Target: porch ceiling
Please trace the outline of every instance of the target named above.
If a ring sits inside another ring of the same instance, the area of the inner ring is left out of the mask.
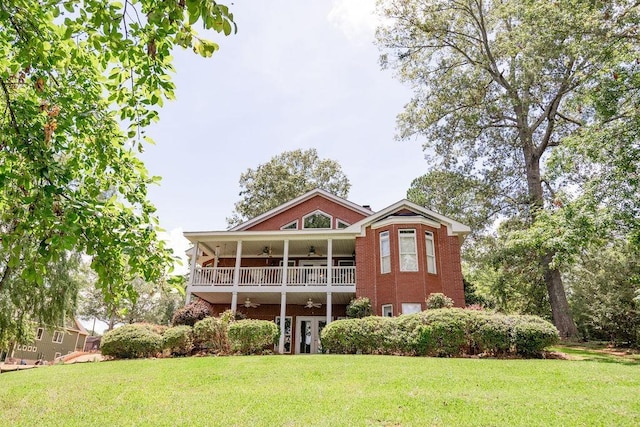
[[[275,304],[279,305],[281,296],[280,292],[268,293],[262,292],[258,293],[246,292],[238,292],[238,307],[245,301],[247,297],[251,299],[251,302],[262,304]],[[320,292],[297,292],[295,293],[287,293],[287,304],[300,305],[304,305],[310,297],[315,302],[319,302],[326,306],[327,298],[327,294]],[[232,293],[221,293],[193,292],[193,295],[197,296],[213,304],[231,304]],[[354,293],[344,293],[332,292],[332,304],[348,304],[352,298],[356,298]]]
[[[265,247],[269,249],[271,257],[283,258],[284,252],[284,240],[264,240],[257,241],[243,241],[242,248],[242,256],[247,257],[268,256],[264,252]],[[326,239],[315,238],[307,240],[293,240],[289,241],[289,256],[294,257],[309,256],[310,247],[313,246],[315,250],[315,254],[310,257],[322,258],[327,256],[328,244]],[[205,250],[207,252],[214,250],[219,246],[219,256],[225,258],[236,257],[236,242],[220,242],[210,241],[203,243],[208,247],[209,251]],[[332,240],[333,256],[352,256],[355,249],[355,239]]]

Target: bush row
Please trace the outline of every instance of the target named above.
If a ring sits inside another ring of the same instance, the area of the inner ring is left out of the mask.
[[[321,340],[323,349],[332,353],[344,353],[422,355],[445,357],[480,354],[496,356],[518,355],[526,357],[535,357],[540,355],[545,348],[559,341],[558,330],[550,323],[536,316],[503,315],[474,310],[467,310],[455,308],[445,308],[424,311],[420,313],[405,315],[394,318],[373,316],[360,319],[346,319],[333,322],[322,329]]]
[[[101,350],[103,355],[118,358],[139,358],[156,356],[162,352],[176,356],[190,355],[195,351],[217,354],[239,353],[244,354],[262,354],[267,350],[271,350],[279,338],[279,330],[275,323],[263,320],[245,320],[233,321],[232,317],[224,315],[220,318],[208,317],[196,322],[194,326],[180,325],[167,329],[161,334],[156,332],[149,325],[141,324],[126,325],[105,334],[102,340]]]

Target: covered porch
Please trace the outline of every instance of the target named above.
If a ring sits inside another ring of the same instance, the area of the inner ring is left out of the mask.
[[[194,244],[191,254],[191,269],[187,292],[188,298],[193,295],[211,303],[221,311],[229,309],[235,312],[240,311],[248,317],[274,321],[280,326],[281,335],[278,349],[279,353],[320,351],[319,334],[322,328],[336,318],[344,316],[346,306],[356,293],[355,236],[351,234],[312,230],[308,232],[274,232],[236,233],[232,232],[194,233],[184,233]],[[310,333],[310,337],[300,335],[303,330]]]

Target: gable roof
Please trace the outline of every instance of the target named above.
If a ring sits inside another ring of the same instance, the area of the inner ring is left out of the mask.
[[[89,335],[88,331],[86,329],[75,316],[72,319],[68,320],[67,325],[66,323],[65,329],[69,330],[70,331],[77,332],[83,335]]]
[[[407,200],[403,199],[376,213],[367,217],[356,223],[348,227],[345,231],[359,232],[364,236],[365,228],[383,220],[395,213],[403,209],[407,209],[418,214],[423,216],[432,221],[440,224],[446,226],[449,235],[458,235],[463,237],[471,232],[470,227],[438,213]]]
[[[335,203],[357,212],[368,217],[373,214],[372,210],[356,204],[345,199],[334,195],[322,189],[314,189],[273,209],[245,222],[238,225],[228,230],[229,231],[242,231],[273,217],[316,196],[321,196]]]

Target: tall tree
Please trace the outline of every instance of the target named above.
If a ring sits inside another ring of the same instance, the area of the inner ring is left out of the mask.
[[[31,306],[14,312],[0,311],[1,328],[18,325],[26,319],[53,324],[70,306],[67,299],[53,296],[67,294],[61,282],[47,280],[51,268],[64,262],[70,252],[85,253],[92,257],[92,267],[98,275],[97,284],[109,299],[135,298],[135,290],[128,284],[139,276],[150,282],[161,280],[174,260],[157,235],[154,208],[147,200],[147,186],[159,180],[150,176],[136,155],[147,141],[144,128],[157,119],[163,100],[174,98],[171,50],[176,46],[191,48],[202,56],[210,56],[219,46],[199,35],[192,26],[199,21],[205,29],[230,34],[233,29],[233,17],[224,5],[205,0],[170,1],[142,0],[109,1],[105,0],[8,0],[0,3],[0,306],[22,300],[31,300]]]
[[[0,294],[0,349],[7,349],[10,342],[23,342],[32,336],[34,328],[34,319],[41,324],[53,327],[65,324],[65,319],[73,315],[77,302],[78,291],[83,285],[83,279],[76,274],[81,265],[81,256],[76,253],[69,253],[62,256],[57,262],[49,261],[43,267],[43,274],[39,278],[42,286],[33,286],[32,282],[16,275],[11,275],[6,278],[5,289],[11,290],[11,294],[5,291]],[[31,315],[35,312],[41,314],[37,319]]]
[[[413,202],[455,219],[469,226],[474,236],[481,234],[494,222],[496,213],[504,212],[508,206],[500,205],[503,198],[499,196],[500,189],[495,187],[492,182],[483,181],[471,176],[466,176],[455,172],[432,170],[426,174],[413,180],[407,192],[407,199]]]
[[[240,176],[241,198],[235,205],[235,212],[227,221],[232,226],[257,216],[311,190],[319,188],[341,197],[347,197],[351,185],[338,162],[328,159],[320,159],[316,149],[288,151],[273,157],[266,163],[260,165],[255,169],[250,168]]]
[[[80,318],[88,321],[97,320],[108,324],[108,330],[112,330],[117,324],[127,324],[143,322],[165,325],[169,325],[175,311],[184,305],[185,298],[183,292],[169,286],[159,286],[136,279],[131,285],[136,291],[136,299],[121,298],[117,303],[111,299],[105,298],[103,291],[95,286],[90,279],[86,286],[84,286],[80,293],[77,313]]]
[[[581,108],[584,95],[605,80],[615,78],[610,69],[634,58],[638,16],[636,1],[558,0],[543,2],[523,0],[389,0],[380,2],[380,10],[389,23],[379,29],[378,40],[385,52],[382,57],[383,65],[395,68],[400,79],[413,85],[416,94],[399,117],[399,136],[406,139],[418,134],[426,139],[424,146],[434,167],[491,182],[505,190],[498,196],[530,225],[547,209],[551,208],[562,183],[545,180],[545,163],[551,150],[593,119],[591,112]],[[554,263],[554,250],[541,250],[539,259],[548,293],[554,322],[563,337],[575,336],[577,331],[570,312],[559,268]]]

